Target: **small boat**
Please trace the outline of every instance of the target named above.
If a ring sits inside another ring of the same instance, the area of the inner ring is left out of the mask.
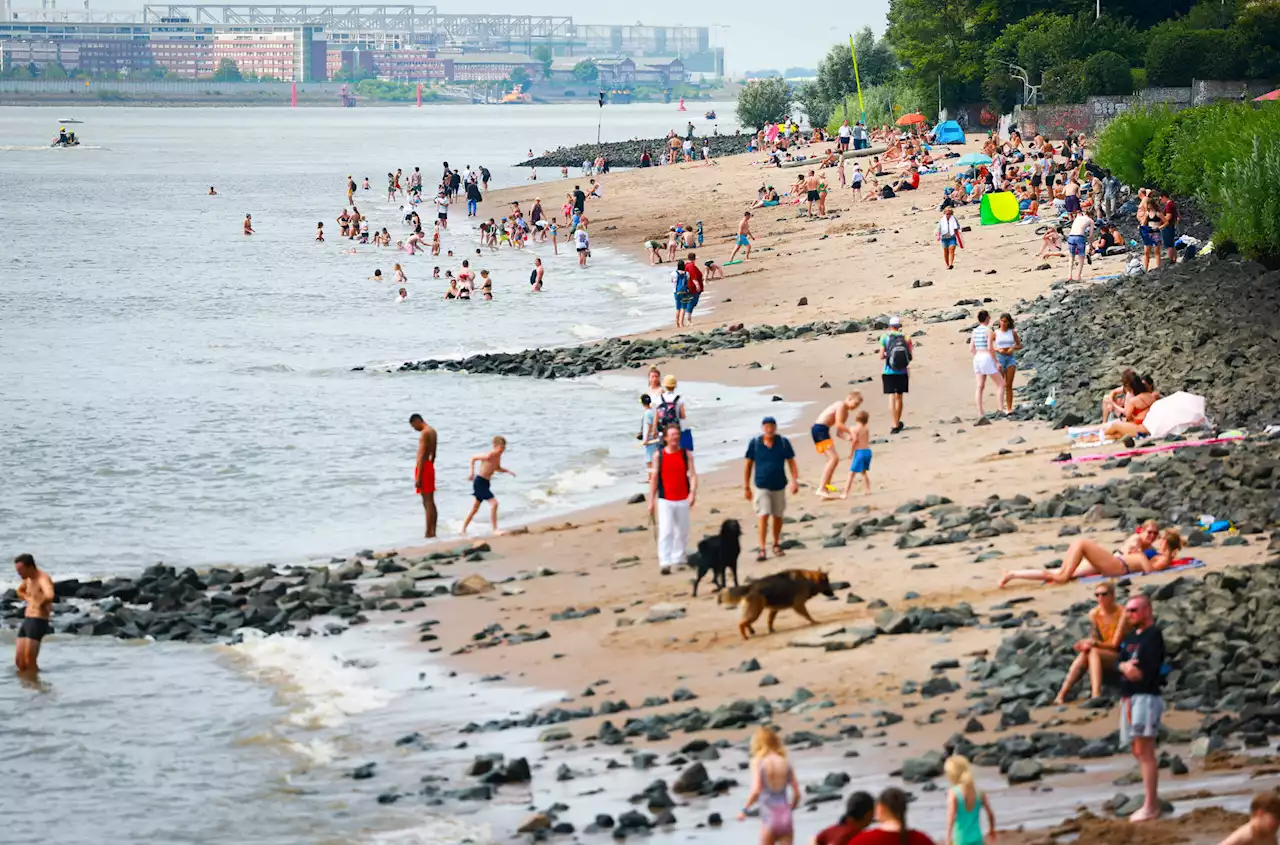
[[[79,120],[73,119],[62,119],[57,122],[64,125],[69,124],[81,124],[84,122]]]
[[[685,104],[683,96],[679,101],[678,111],[682,112],[687,111]]]
[[[704,118],[708,120],[716,120],[717,116],[716,112],[713,110],[705,112]]]

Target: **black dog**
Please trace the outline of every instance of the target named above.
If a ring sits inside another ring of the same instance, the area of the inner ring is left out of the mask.
[[[740,552],[740,537],[742,533],[739,522],[734,519],[725,519],[718,535],[706,537],[698,543],[697,573],[693,585],[693,596],[697,596],[697,588],[704,575],[711,571],[713,577],[713,582],[718,590],[726,588],[726,569],[732,572],[735,587],[739,585],[737,563]]]

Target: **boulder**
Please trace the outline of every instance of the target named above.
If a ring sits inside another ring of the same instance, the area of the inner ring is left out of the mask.
[[[472,574],[460,579],[453,584],[450,591],[453,596],[466,596],[483,594],[490,592],[494,589],[494,585],[482,575]]]

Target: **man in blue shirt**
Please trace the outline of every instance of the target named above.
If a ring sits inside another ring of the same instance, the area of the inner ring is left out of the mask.
[[[762,420],[762,434],[750,441],[745,455],[744,484],[746,500],[753,502],[758,519],[758,536],[757,561],[764,561],[766,557],[765,548],[767,529],[772,519],[772,549],[775,557],[784,556],[780,544],[780,536],[786,504],[787,468],[791,474],[790,490],[792,494],[798,493],[798,470],[794,451],[788,439],[777,434],[777,421],[769,415]]]

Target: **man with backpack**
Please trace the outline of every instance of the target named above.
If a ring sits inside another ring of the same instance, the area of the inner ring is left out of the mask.
[[[902,330],[902,324],[899,317],[895,316],[888,321],[889,331],[881,337],[879,344],[879,356],[884,362],[882,373],[883,392],[890,397],[890,409],[892,421],[891,433],[900,433],[904,427],[901,421],[903,410],[903,396],[909,392],[909,367],[913,357],[913,346]]]
[[[673,374],[668,373],[662,380],[663,389],[658,398],[658,405],[656,411],[656,429],[664,433],[670,425],[679,428],[681,448],[692,453],[694,449],[692,430],[686,426],[686,410],[683,401],[675,392],[678,382]]]
[[[663,428],[663,446],[654,457],[649,485],[648,513],[652,519],[656,514],[657,530],[657,548],[661,574],[669,575],[673,567],[685,564],[690,522],[690,511],[696,499],[697,479],[693,455],[681,446],[681,431],[678,425],[672,424]]]

